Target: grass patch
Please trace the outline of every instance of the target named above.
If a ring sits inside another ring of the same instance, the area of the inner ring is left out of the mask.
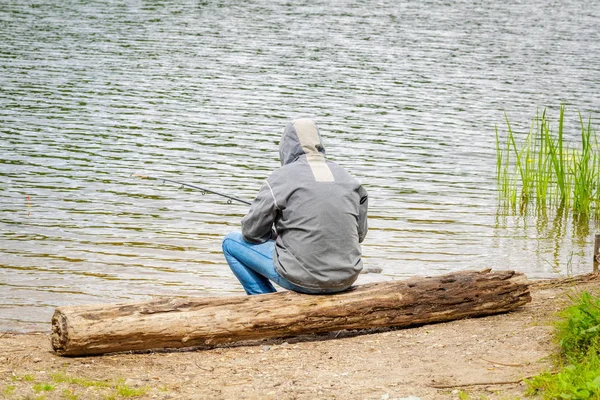
[[[67,400],[77,400],[78,398],[78,397],[73,391],[69,389],[65,389],[62,393],[61,398]]]
[[[526,381],[528,386],[527,395],[539,395],[544,399],[567,399],[580,400],[591,399],[596,400],[600,399],[600,298],[585,292],[578,297],[573,299],[572,305],[560,313],[560,318],[555,327],[555,337],[560,349],[556,359],[557,372],[546,372]]]
[[[47,392],[55,390],[55,386],[52,385],[47,383],[35,383],[32,388],[34,391],[35,392]]]
[[[81,398],[90,398],[91,392],[96,399],[96,397],[106,399],[118,399],[135,398],[145,396],[151,388],[146,386],[140,387],[133,387],[125,383],[125,379],[119,378],[104,380],[95,380],[69,375],[64,372],[55,372],[50,374],[52,381],[48,382],[39,381],[32,375],[16,375],[12,378],[15,384],[6,386],[0,391],[0,398],[8,398],[13,395],[24,390],[29,392],[24,399],[43,399],[47,396],[69,400],[75,400]],[[164,391],[169,390],[165,388]]]
[[[33,375],[25,374],[26,375],[18,376],[13,376],[12,379],[14,381],[33,382],[35,379],[35,378]]]
[[[470,400],[471,397],[470,396],[468,392],[460,390],[459,392],[458,390],[458,399],[461,400]]]
[[[14,385],[8,385],[3,389],[2,393],[6,396],[8,396],[14,393],[16,389],[16,386]]]
[[[106,381],[99,381],[76,377],[69,376],[62,372],[58,372],[51,375],[54,382],[59,383],[65,383],[72,384],[84,387],[112,387],[111,383]]]
[[[118,396],[125,397],[137,397],[145,395],[148,389],[143,387],[139,388],[133,388],[127,385],[122,382],[120,382],[116,387],[116,391]]]
[[[522,141],[517,142],[517,134],[513,131],[507,116],[505,116],[507,129],[506,137],[502,138],[496,127],[496,149],[497,179],[501,200],[515,211],[526,212],[531,205],[541,211],[550,206],[570,210],[578,217],[600,219],[600,149],[596,132],[592,127],[591,114],[586,122],[579,113],[580,142],[577,146],[565,140],[565,105],[560,106],[557,130],[554,130],[545,110],[534,118],[529,132]]]
[[[583,292],[578,298],[574,300],[574,304],[560,314],[561,318],[556,325],[556,336],[558,340],[562,355],[570,361],[576,362],[586,357],[590,350],[596,350],[600,349],[600,298],[593,296],[587,292]]]
[[[52,378],[55,383],[64,383],[71,384],[86,388],[92,387],[112,389],[113,393],[107,394],[106,399],[113,399],[137,397],[145,395],[148,391],[147,387],[136,388],[126,385],[123,379],[119,379],[115,381],[100,381],[77,377],[70,376],[61,372],[52,374]],[[77,397],[73,391],[69,391],[69,394],[65,397],[65,393],[63,391],[63,397],[72,399],[76,399]]]

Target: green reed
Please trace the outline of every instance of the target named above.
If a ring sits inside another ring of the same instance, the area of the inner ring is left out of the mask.
[[[557,132],[553,132],[550,120],[545,111],[534,118],[529,132],[520,143],[506,115],[507,135],[502,141],[496,127],[497,178],[501,201],[516,210],[517,206],[522,214],[531,206],[535,206],[538,211],[545,211],[546,207],[557,207],[571,209],[576,217],[592,217],[600,220],[600,149],[596,132],[592,127],[591,116],[586,123],[580,114],[579,119],[581,130],[581,143],[577,146],[573,146],[565,141],[564,134],[565,108],[563,104],[560,108]]]

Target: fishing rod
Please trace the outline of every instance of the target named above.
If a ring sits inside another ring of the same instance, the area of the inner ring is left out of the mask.
[[[154,180],[172,183],[180,185],[183,187],[187,187],[195,189],[201,191],[203,195],[209,193],[224,197],[228,199],[226,203],[231,204],[233,200],[247,205],[251,205],[251,202],[236,197],[225,194],[198,186],[186,183],[164,178],[155,177],[144,175],[134,173],[130,176],[145,179]]]

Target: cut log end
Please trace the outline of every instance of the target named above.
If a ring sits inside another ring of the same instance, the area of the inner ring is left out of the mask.
[[[59,354],[63,354],[65,350],[68,346],[68,341],[69,331],[67,327],[67,318],[65,314],[59,308],[55,310],[52,319],[52,326],[51,343],[53,350]]]

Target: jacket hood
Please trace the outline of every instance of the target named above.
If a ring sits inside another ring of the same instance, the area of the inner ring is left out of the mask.
[[[282,135],[279,147],[280,161],[282,166],[290,163],[294,161],[299,157],[303,155],[316,155],[325,155],[325,149],[323,145],[317,125],[312,119],[306,118],[292,120],[288,123]]]

